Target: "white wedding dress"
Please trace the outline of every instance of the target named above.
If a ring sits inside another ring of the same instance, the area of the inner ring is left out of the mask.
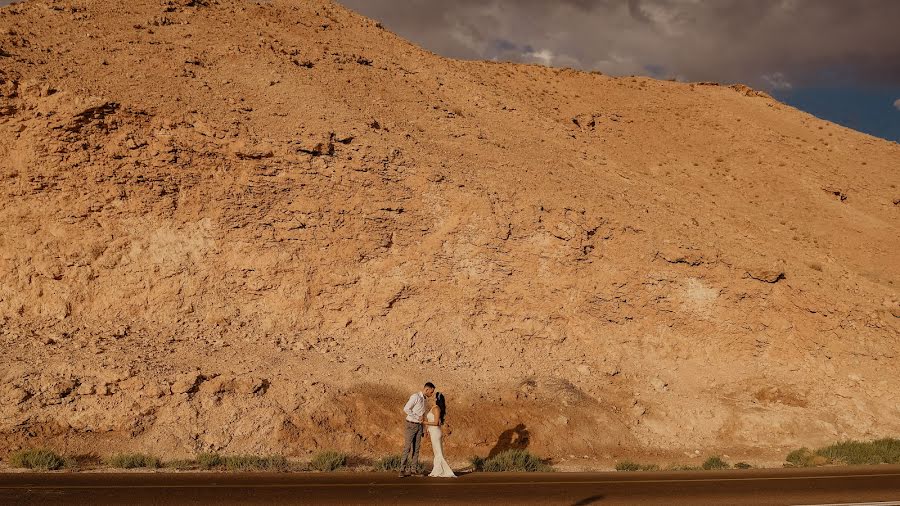
[[[445,459],[443,453],[441,438],[442,434],[440,426],[433,426],[429,425],[428,430],[430,437],[434,454],[434,464],[433,469],[429,475],[431,477],[456,477],[456,476]],[[433,423],[435,418],[433,412],[427,413],[427,421]]]

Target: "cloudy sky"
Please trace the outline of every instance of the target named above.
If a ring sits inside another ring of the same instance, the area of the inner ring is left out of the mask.
[[[438,54],[458,58],[525,62],[597,70],[614,75],[639,75],[695,81],[741,82],[768,91],[783,101],[824,118],[895,141],[900,141],[900,0],[338,0],[346,6],[382,22],[389,29]],[[0,0],[0,7],[10,1]]]
[[[602,71],[614,75],[638,75],[696,81],[742,82],[767,91],[793,105],[822,117],[899,142],[900,138],[900,0],[409,0],[341,0],[344,5],[382,22],[386,27],[434,52],[455,58],[529,62]]]

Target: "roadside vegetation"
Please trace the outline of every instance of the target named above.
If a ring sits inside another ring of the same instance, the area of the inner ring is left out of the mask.
[[[291,467],[287,459],[283,456],[274,455],[270,456],[238,455],[234,455],[225,457],[225,468],[229,471],[288,471]]]
[[[174,460],[166,461],[161,463],[160,467],[172,470],[183,470],[185,471],[198,469],[198,465],[196,460],[192,459],[176,459]]]
[[[291,470],[291,465],[285,457],[281,456],[230,455],[224,456],[217,453],[204,453],[198,455],[194,462],[199,469],[206,470],[251,471],[286,471]]]
[[[63,456],[47,449],[28,449],[12,453],[6,461],[12,468],[24,468],[45,471],[67,468],[72,470],[101,468],[122,469],[156,469],[163,468],[177,470],[263,471],[279,471],[302,470],[282,456],[231,455],[225,456],[215,453],[203,453],[192,459],[178,459],[164,462],[156,456],[140,453],[127,453],[115,454],[102,459],[93,455],[86,455],[75,457]]]
[[[52,470],[57,470],[66,466],[67,462],[65,458],[51,450],[45,449],[29,449],[15,452],[9,456],[9,465],[15,468],[25,468],[45,471]]]
[[[291,461],[280,455],[263,456],[253,455],[224,455],[217,453],[202,453],[191,459],[163,461],[156,456],[140,453],[127,453],[115,454],[102,459],[95,454],[75,456],[66,456],[46,448],[31,448],[17,451],[9,455],[5,462],[12,468],[29,469],[40,471],[94,469],[105,467],[119,469],[148,469],[242,471],[261,471],[276,472],[312,470],[326,472],[349,468],[387,472],[399,472],[401,459],[399,455],[388,455],[376,461],[355,459],[339,451],[327,451],[314,455],[307,465]],[[900,464],[900,438],[884,438],[871,441],[844,441],[814,449],[804,447],[790,452],[786,457],[786,467],[811,467],[831,465],[855,465]],[[512,449],[490,458],[472,457],[471,462],[473,471],[490,472],[545,472],[554,470],[547,461],[521,449]],[[657,464],[647,464],[626,460],[615,464],[616,471],[631,472],[668,470],[683,471],[737,469],[752,469],[752,464],[741,462],[732,465],[720,456],[710,456],[700,465],[674,464],[664,468]],[[426,465],[420,461],[418,472],[425,472]]]
[[[707,459],[700,467],[704,470],[717,470],[730,469],[731,466],[720,457],[718,456],[712,456]]]
[[[392,454],[384,457],[374,462],[373,466],[373,470],[379,472],[399,472],[402,458],[399,454]],[[426,471],[426,464],[420,461],[416,470],[416,473],[422,473]]]
[[[196,463],[200,469],[206,470],[225,469],[225,457],[224,457],[217,453],[200,453],[196,459]]]
[[[719,456],[711,456],[704,461],[700,466],[693,465],[673,464],[664,469],[668,471],[690,471],[736,469],[750,469],[754,467],[750,464],[745,462],[739,462],[733,466]],[[617,463],[615,467],[617,471],[635,472],[636,471],[658,471],[662,468],[656,464],[642,464],[625,460]]]
[[[109,467],[114,468],[129,469],[142,468],[155,469],[161,467],[161,461],[156,457],[150,455],[138,453],[132,454],[117,454],[106,459],[104,463]]]
[[[667,471],[698,471],[703,469],[699,466],[697,466],[678,464],[673,464],[666,468]]]
[[[314,456],[310,463],[310,466],[313,470],[326,472],[333,471],[346,467],[348,458],[346,454],[335,451],[325,451]]]
[[[373,468],[375,471],[384,472],[396,472],[400,470],[400,466],[402,459],[400,455],[392,454],[381,458],[374,463]]]
[[[867,442],[855,441],[845,441],[822,447],[814,450],[804,447],[790,452],[786,457],[787,465],[793,467],[812,467],[838,464],[851,465],[900,464],[900,439],[894,438],[885,438]]]
[[[641,464],[627,460],[616,463],[615,467],[616,471],[627,471],[631,472],[636,471],[656,471],[660,470],[659,466],[655,464]]]
[[[398,454],[392,454],[383,457],[374,462],[373,467],[373,471],[384,472],[398,472],[401,468],[402,457]],[[424,470],[424,464],[420,462],[418,471],[420,472]]]
[[[522,449],[512,449],[500,453],[490,458],[472,457],[471,462],[473,467],[476,471],[493,472],[546,472],[553,471],[553,468],[543,460]]]

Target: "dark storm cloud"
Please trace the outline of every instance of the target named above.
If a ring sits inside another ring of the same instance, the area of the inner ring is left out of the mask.
[[[457,58],[507,60],[600,70],[615,75],[637,74],[693,80],[740,81],[774,90],[787,90],[815,83],[900,86],[900,0],[459,0],[340,0],[344,5],[383,22],[389,29],[436,53]],[[1,7],[11,0],[0,0]]]
[[[900,85],[900,0],[574,0],[552,1],[524,0],[343,0],[344,5],[383,22],[389,28],[436,53],[458,58],[510,60],[599,70],[616,75],[639,74],[695,80],[741,81],[773,89],[783,90],[823,81],[852,84]]]

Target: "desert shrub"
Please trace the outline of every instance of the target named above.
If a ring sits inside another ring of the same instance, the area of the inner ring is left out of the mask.
[[[744,462],[739,462],[734,465],[734,468],[739,469],[751,469],[753,466],[751,464]]]
[[[480,467],[476,466],[476,470],[482,470],[488,472],[541,472],[552,471],[552,468],[546,464],[539,458],[522,449],[512,449],[500,453],[488,459],[482,459],[480,463]]]
[[[223,468],[225,465],[225,458],[217,453],[202,453],[197,456],[196,460],[197,464],[201,469],[208,470]]]
[[[196,460],[184,459],[175,459],[177,460],[172,460],[162,463],[161,466],[170,469],[182,470],[193,469],[199,466],[198,462]]]
[[[399,471],[402,458],[400,455],[393,455],[385,456],[377,461],[374,465],[375,471]]]
[[[310,463],[312,469],[320,471],[333,471],[345,467],[347,463],[347,455],[336,451],[325,451],[314,456]]]
[[[45,449],[30,449],[18,451],[10,455],[9,462],[12,467],[17,468],[23,468],[43,470],[56,470],[66,466],[66,459],[51,450]]]
[[[194,462],[198,468],[205,470],[225,469],[231,471],[284,471],[290,469],[290,464],[284,456],[270,456],[238,455],[224,456],[217,453],[201,453],[196,458]]]
[[[62,468],[71,469],[88,469],[100,467],[104,464],[104,460],[96,454],[92,453],[81,453],[83,454],[71,455],[64,455],[62,456],[65,462]]]
[[[624,461],[616,463],[615,467],[616,471],[640,471],[640,465],[634,462],[628,461]]]
[[[789,453],[786,458],[789,465],[796,467],[809,467],[837,463],[852,465],[877,464],[900,464],[900,439],[894,438],[884,438],[867,442],[857,441],[844,441],[820,448],[814,451],[804,447]]]
[[[224,456],[224,464],[226,469],[230,471],[282,471],[289,470],[290,466],[286,458],[282,456],[264,456],[242,455]]]
[[[874,464],[900,464],[900,439],[890,438],[886,438],[868,442],[850,441],[841,442],[818,449],[815,453],[831,462],[839,462],[851,465]]]
[[[810,467],[822,465],[830,463],[829,459],[812,451],[805,447],[790,452],[787,456],[786,459],[790,466],[797,467]]]
[[[639,464],[634,462],[628,461],[623,461],[616,464],[615,469],[618,471],[656,471],[661,470],[659,466],[655,464]]]
[[[813,456],[813,454],[807,447],[803,447],[792,451],[786,456],[786,462],[795,467],[807,467]]]
[[[621,462],[616,462],[616,471],[659,471],[659,466],[655,464],[638,464],[637,462],[633,462],[629,460],[624,460]]]
[[[394,454],[382,458],[375,462],[374,467],[375,471],[388,471],[393,472],[400,471],[400,466],[403,458],[399,455]],[[419,462],[415,472],[422,473],[425,469],[425,463]]]
[[[711,456],[701,465],[702,469],[707,470],[714,470],[729,469],[730,465],[718,456]]]
[[[110,467],[127,469],[140,468],[156,468],[160,467],[160,460],[154,456],[138,453],[132,454],[117,454],[110,457],[105,460],[105,464]]]
[[[685,465],[676,465],[669,466],[666,470],[675,471],[696,471],[701,470],[701,467],[697,466]]]

